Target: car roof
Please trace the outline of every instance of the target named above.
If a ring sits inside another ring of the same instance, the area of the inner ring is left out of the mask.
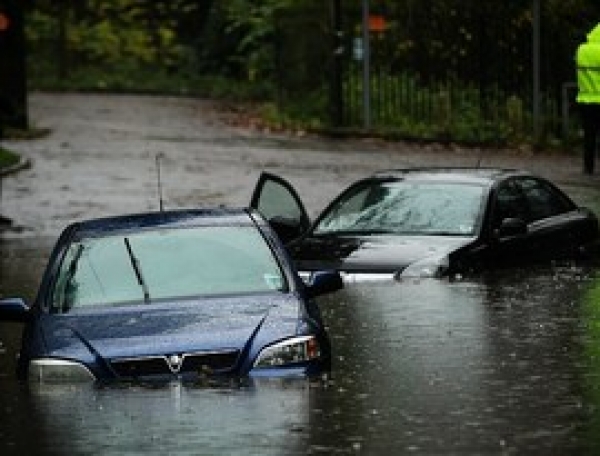
[[[525,171],[512,169],[494,168],[466,167],[423,167],[419,168],[410,168],[383,170],[374,174],[373,178],[380,179],[419,180],[444,181],[448,181],[470,183],[475,183],[489,186],[498,181],[513,176],[529,176],[530,174]]]
[[[81,221],[74,223],[67,228],[75,232],[77,237],[87,237],[100,236],[128,232],[140,231],[163,228],[176,228],[196,226],[250,226],[255,225],[247,209],[221,208],[211,208],[209,209],[188,209],[120,215]]]

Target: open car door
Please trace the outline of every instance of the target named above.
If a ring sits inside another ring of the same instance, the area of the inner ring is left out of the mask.
[[[278,176],[269,173],[263,172],[260,176],[252,196],[250,203],[250,207],[259,211],[268,222],[280,238],[285,245],[291,241],[298,238],[306,232],[311,224],[304,206],[295,189],[285,180]]]

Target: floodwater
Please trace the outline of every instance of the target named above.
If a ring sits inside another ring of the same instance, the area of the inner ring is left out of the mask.
[[[225,384],[213,387],[175,383],[158,387],[140,385],[112,387],[65,385],[27,386],[16,381],[12,372],[19,342],[19,324],[0,323],[0,454],[239,454],[274,455],[335,454],[598,454],[600,447],[600,283],[594,268],[566,264],[524,270],[496,272],[472,280],[424,280],[349,284],[345,290],[320,300],[321,308],[332,339],[334,360],[331,378],[317,381],[279,380]],[[8,290],[32,300],[50,240],[35,241],[2,243],[0,292],[7,296]]]
[[[310,382],[306,380],[245,382],[215,386],[173,384],[158,386],[29,386],[15,381],[14,370],[21,328],[17,323],[0,323],[0,455],[165,454],[215,455],[493,454],[600,455],[600,270],[591,266],[561,264],[551,266],[493,273],[469,280],[411,280],[400,282],[351,284],[344,290],[319,300],[332,341],[334,360],[331,378]],[[156,208],[155,155],[164,152],[164,196],[167,207],[207,204],[246,204],[259,172],[264,169],[291,177],[311,210],[319,209],[348,182],[379,168],[433,164],[483,164],[524,167],[556,180],[574,199],[600,213],[600,186],[597,178],[581,176],[579,164],[563,156],[541,158],[530,154],[481,155],[478,151],[399,150],[363,143],[342,146],[283,139],[256,140],[250,133],[228,129],[206,114],[206,104],[193,100],[41,94],[32,97],[31,113],[36,125],[53,128],[52,136],[29,143],[9,144],[34,162],[32,168],[2,181],[2,212],[23,228],[0,237],[0,297],[21,296],[32,302],[50,249],[59,231],[66,223],[80,218]]]

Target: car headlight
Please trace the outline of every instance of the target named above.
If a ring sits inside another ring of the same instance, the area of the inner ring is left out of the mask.
[[[398,276],[398,278],[438,278],[444,275],[444,273],[449,269],[449,260],[447,255],[431,256],[411,264],[402,271]]]
[[[319,358],[321,355],[320,345],[315,335],[304,336],[296,337],[279,342],[263,349],[258,356],[254,364],[254,367],[262,368],[267,367],[276,367],[305,362],[310,360]]]
[[[85,382],[94,381],[95,377],[86,366],[80,363],[65,360],[49,358],[43,359],[35,359],[30,362],[28,375],[29,381],[38,382]]]

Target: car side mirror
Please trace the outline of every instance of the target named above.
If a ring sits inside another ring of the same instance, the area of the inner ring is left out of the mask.
[[[340,274],[336,271],[317,271],[312,273],[309,280],[307,288],[308,295],[312,298],[337,291],[343,288],[344,284]]]
[[[527,232],[527,225],[525,221],[520,218],[507,218],[502,221],[500,225],[496,231],[496,238],[502,238],[513,237],[526,234]]]
[[[25,303],[23,299],[19,298],[8,298],[0,300],[0,321],[25,322],[29,320],[31,315],[29,308]]]

